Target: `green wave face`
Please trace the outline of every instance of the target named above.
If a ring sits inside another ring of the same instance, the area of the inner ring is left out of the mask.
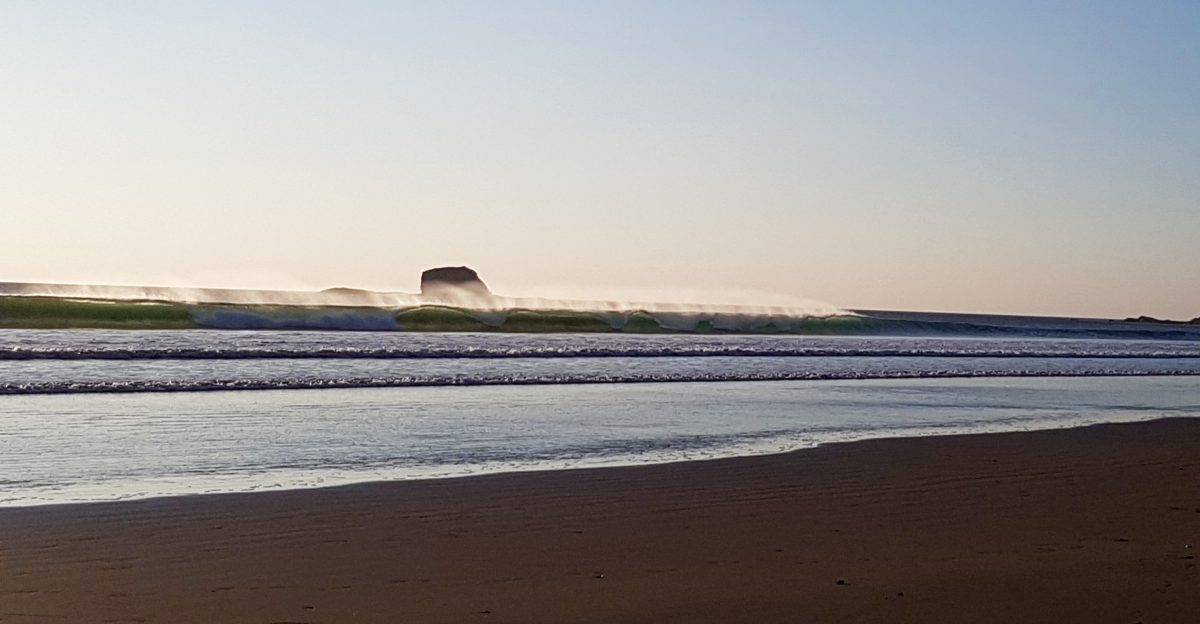
[[[403,310],[396,314],[396,319],[399,329],[403,331],[488,331],[496,328],[473,316],[469,312],[459,309],[435,306],[429,306]]]
[[[196,327],[189,308],[184,304],[67,299],[54,297],[18,296],[0,297],[0,327],[7,328],[51,329],[68,328],[125,329],[183,329]]]
[[[711,314],[551,310],[474,310],[437,305],[402,309],[359,307],[209,304],[72,299],[36,296],[0,296],[0,328],[206,329],[283,329],[451,332],[581,333],[586,332],[656,333],[760,333],[839,334],[872,333],[885,330],[878,321],[851,316],[825,318]]]
[[[551,312],[515,311],[508,314],[500,328],[505,331],[524,332],[610,332],[616,330],[612,324],[592,314],[571,312]]]

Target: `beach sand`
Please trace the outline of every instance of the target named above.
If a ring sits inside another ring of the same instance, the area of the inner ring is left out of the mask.
[[[771,456],[637,467],[499,475],[418,482],[378,483],[325,489],[0,510],[0,622],[244,622],[248,623],[433,622],[993,622],[1180,623],[1200,621],[1200,418],[1055,431],[864,441]]]

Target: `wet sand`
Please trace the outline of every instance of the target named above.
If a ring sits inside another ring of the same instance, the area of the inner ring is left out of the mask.
[[[369,484],[328,489],[0,510],[0,622],[245,622],[249,623],[350,622],[1003,622],[1159,623],[1200,621],[1200,418],[1055,431],[856,442],[774,456],[638,467],[500,475],[436,481]]]

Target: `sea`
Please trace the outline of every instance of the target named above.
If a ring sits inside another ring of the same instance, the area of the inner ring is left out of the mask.
[[[1200,326],[1073,319],[859,311],[879,323],[838,335],[284,331],[280,330],[0,330],[0,506],[23,506],[330,486],[368,481],[443,478],[501,472],[634,465],[784,452],[830,443],[875,438],[1044,429],[1200,415]]]

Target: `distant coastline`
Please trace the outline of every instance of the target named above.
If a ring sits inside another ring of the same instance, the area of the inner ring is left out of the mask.
[[[1187,321],[1165,319],[1161,319],[1144,315],[1134,317],[1127,317],[1123,322],[1140,323],[1171,324],[1172,325],[1200,325],[1200,316]]]

